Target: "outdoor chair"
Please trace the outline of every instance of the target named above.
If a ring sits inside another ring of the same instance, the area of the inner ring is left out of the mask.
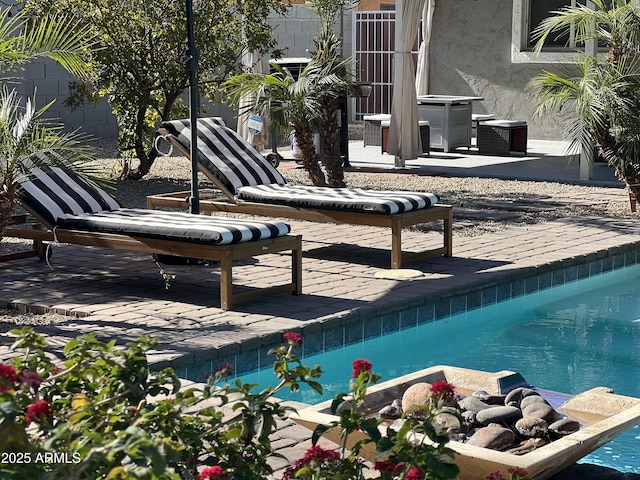
[[[220,286],[221,308],[227,310],[237,303],[281,293],[301,294],[301,237],[290,235],[289,224],[273,221],[257,221],[197,215],[181,212],[122,208],[114,198],[96,184],[64,168],[48,167],[34,169],[31,175],[22,179],[18,191],[20,204],[39,221],[44,228],[37,228],[13,225],[5,230],[5,236],[33,239],[34,253],[44,259],[47,255],[43,241],[59,242],[215,261],[220,262]],[[234,293],[232,271],[233,262],[264,254],[291,251],[291,282],[242,292]]]
[[[452,206],[438,204],[438,197],[432,193],[401,191],[380,191],[350,188],[338,188],[290,185],[280,173],[263,156],[219,119],[213,118],[200,118],[198,122],[198,168],[225,196],[210,192],[201,192],[199,199],[201,213],[228,212],[322,222],[375,226],[391,228],[391,268],[398,269],[408,262],[439,255],[452,256]],[[403,255],[401,238],[402,228],[441,220],[443,224],[443,246]],[[189,157],[191,132],[189,119],[164,122],[159,130],[159,134],[167,138],[180,154]],[[147,206],[151,209],[162,207],[186,208],[190,192],[178,192],[147,197]]]

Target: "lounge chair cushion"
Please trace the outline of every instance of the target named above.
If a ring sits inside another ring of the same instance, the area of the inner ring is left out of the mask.
[[[117,201],[97,185],[66,169],[58,167],[33,168],[32,174],[20,180],[18,192],[21,202],[38,216],[49,223],[50,228],[61,228],[92,232],[109,233],[218,245],[244,242],[277,237],[288,234],[291,228],[283,222],[268,222],[196,215],[180,212],[121,208]]]
[[[258,221],[190,214],[183,212],[122,208],[116,210],[72,215],[67,213],[58,218],[57,226],[61,228],[94,232],[119,234],[177,241],[219,245],[240,243],[283,236],[291,232],[288,224],[281,222]]]
[[[44,167],[33,169],[30,175],[19,180],[18,194],[21,201],[50,226],[55,225],[58,217],[65,214],[75,214],[105,211],[121,208],[119,203],[98,185],[67,169],[59,167]]]
[[[268,184],[286,185],[284,177],[256,150],[245,140],[235,132],[211,118],[199,118],[198,123],[198,161],[207,174],[216,179],[230,192],[235,195],[240,187]],[[170,132],[187,152],[190,148],[191,136],[190,121],[184,119],[164,122],[162,126]],[[216,158],[215,162],[210,159]]]
[[[423,192],[397,191],[380,191],[351,188],[337,188],[290,185],[263,185],[240,188],[236,197],[238,200],[310,208],[352,211],[357,212],[369,212],[383,214],[394,214],[427,208],[438,202],[438,198],[435,194]]]

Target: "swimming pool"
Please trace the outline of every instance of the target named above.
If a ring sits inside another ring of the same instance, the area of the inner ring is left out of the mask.
[[[352,361],[357,358],[367,358],[384,380],[434,365],[445,364],[487,371],[512,370],[520,372],[531,384],[544,388],[574,394],[598,386],[609,386],[618,394],[640,397],[640,283],[640,266],[633,266],[455,315],[304,358],[306,364],[320,364],[325,372],[321,380],[326,393],[321,396],[309,390],[284,397],[310,403],[318,403],[348,389]],[[586,457],[582,461],[616,468],[621,471],[640,473],[640,454],[636,453],[640,435],[640,428],[636,427],[619,438]],[[243,381],[258,383],[263,386],[275,383],[275,378],[269,368],[242,377]]]

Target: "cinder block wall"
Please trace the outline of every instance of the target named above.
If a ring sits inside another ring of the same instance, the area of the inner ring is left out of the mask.
[[[61,121],[69,131],[79,129],[83,132],[98,137],[117,137],[117,123],[109,105],[104,99],[97,104],[88,104],[79,109],[73,110],[65,106],[64,101],[69,97],[69,83],[72,77],[55,62],[47,60],[38,60],[27,65],[23,75],[25,80],[16,86],[19,92],[26,97],[33,97],[34,91],[36,95],[36,107],[42,107],[50,102],[54,102],[47,112],[47,117]]]

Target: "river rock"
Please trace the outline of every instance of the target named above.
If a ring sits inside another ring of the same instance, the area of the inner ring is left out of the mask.
[[[505,395],[500,395],[490,394],[482,389],[477,391],[473,392],[472,396],[480,400],[486,404],[493,405],[505,405]]]
[[[403,411],[406,411],[414,405],[422,405],[429,402],[431,383],[421,382],[423,383],[417,383],[407,388],[402,397],[402,407]]]
[[[460,403],[460,405],[463,410],[477,412],[491,407],[491,405],[481,400],[481,398],[473,396],[469,396],[464,398]]]
[[[386,406],[379,410],[379,417],[386,419],[399,419],[402,415],[402,409],[395,406],[392,404]]]
[[[528,406],[534,403],[538,403],[549,404],[546,399],[539,395],[531,395],[523,398],[520,403],[520,409],[523,410]]]
[[[522,409],[522,413],[524,417],[534,417],[544,419],[548,424],[552,423],[560,418],[560,414],[549,405],[545,403],[533,403]]]
[[[564,418],[554,422],[549,425],[549,431],[550,431],[558,435],[568,435],[575,432],[579,430],[581,426],[579,422],[568,418]]]
[[[437,427],[442,431],[448,431],[452,429],[456,431],[460,430],[462,426],[460,419],[455,415],[448,413],[440,413],[433,418],[433,424]]]
[[[477,412],[476,417],[477,422],[483,425],[487,425],[490,423],[507,424],[511,424],[523,416],[519,408],[512,406],[497,406],[489,408]]]
[[[463,411],[461,414],[463,419],[465,423],[471,426],[473,426],[477,424],[476,416],[476,412],[472,411]]]
[[[505,405],[510,406],[514,406],[519,407],[522,400],[524,398],[531,395],[540,395],[534,390],[529,388],[523,387],[518,387],[513,390],[506,395],[505,400]]]
[[[507,450],[506,449],[506,453],[517,455],[522,455],[528,453],[537,449],[549,443],[547,439],[541,438],[530,438],[515,447]]]
[[[543,437],[547,434],[548,430],[548,425],[546,421],[540,418],[532,417],[524,417],[515,422],[515,428],[518,433],[523,436],[529,438],[538,438]]]
[[[510,447],[516,443],[516,437],[513,431],[507,428],[496,425],[491,425],[479,429],[471,436],[467,442],[468,445],[470,445],[497,450],[502,450]]]

